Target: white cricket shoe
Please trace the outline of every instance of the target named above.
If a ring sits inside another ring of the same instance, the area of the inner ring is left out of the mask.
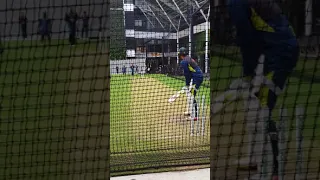
[[[191,114],[192,113],[185,111],[187,112],[184,112],[185,117],[186,116],[190,116]]]

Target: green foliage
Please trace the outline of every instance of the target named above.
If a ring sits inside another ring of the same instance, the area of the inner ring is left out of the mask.
[[[206,35],[204,30],[203,32],[202,32],[195,34],[195,50],[196,54],[201,55],[205,54],[205,44],[206,40],[205,37]],[[210,32],[208,38],[210,41]]]
[[[111,21],[110,33],[111,37],[110,42],[110,58],[111,60],[118,59],[125,59],[126,57],[126,52],[125,35],[124,18],[123,13],[124,12],[115,10],[110,12],[110,16],[112,17],[110,21]]]

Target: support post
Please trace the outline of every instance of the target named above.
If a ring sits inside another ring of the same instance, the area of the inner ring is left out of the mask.
[[[177,52],[176,50],[177,54],[177,67],[179,64],[179,59],[178,52],[180,47],[179,46],[179,32],[178,30],[176,34],[177,38],[176,36],[177,44]]]
[[[314,0],[306,0],[305,7],[305,36],[310,36],[312,33],[312,26],[313,22],[312,18],[313,14],[313,3],[312,1]]]
[[[209,58],[208,53],[209,55],[208,51],[209,53],[209,23],[207,19],[206,23],[205,40],[206,41],[205,44],[205,73],[208,73],[208,64]]]

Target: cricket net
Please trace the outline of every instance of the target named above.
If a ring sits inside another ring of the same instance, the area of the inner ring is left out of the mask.
[[[189,43],[196,47],[198,41],[204,57],[206,40],[205,35],[205,24],[208,17],[209,1],[198,0],[194,1],[174,0],[136,0],[134,1],[124,1],[124,15],[117,17],[113,16],[113,19],[122,19],[121,25],[125,23],[123,36],[114,37],[119,41],[125,42],[125,58],[111,58],[111,115],[110,130],[111,172],[113,176],[125,174],[141,173],[147,171],[166,171],[184,167],[184,169],[201,165],[209,167],[209,86],[202,85],[197,94],[198,115],[192,114],[193,104],[188,98],[191,94],[183,91],[174,102],[170,103],[169,98],[181,90],[186,84],[183,74],[176,75],[180,71],[177,56],[177,49],[181,47],[189,48]],[[196,11],[193,24],[194,34],[200,34],[198,40],[193,42],[189,40],[189,16]],[[189,118],[198,116],[198,121],[193,121]],[[111,49],[111,53],[119,48],[115,46]],[[205,80],[204,84],[209,82]]]
[[[109,124],[108,120],[110,115],[109,106],[109,64],[109,51],[101,49],[105,38],[109,40],[107,25],[111,23],[107,21],[111,2],[103,0],[78,1],[74,0],[62,1],[38,0],[23,0],[21,1],[0,1],[1,52],[0,59],[0,179],[16,180],[71,179],[109,179]],[[84,27],[84,37],[80,34]],[[88,17],[88,24],[84,23]]]
[[[241,99],[230,102],[226,93],[233,81],[242,77],[243,69],[243,57],[239,48],[236,43],[236,30],[232,23],[228,12],[231,8],[227,6],[226,1],[220,1],[218,4],[216,1],[212,16],[213,26],[211,41],[211,59],[210,66],[211,72],[210,76],[211,94],[211,149],[211,179],[238,179],[253,178],[254,175],[266,172],[266,179],[270,179],[272,173],[274,161],[270,139],[264,135],[262,131],[254,130],[256,134],[252,135],[249,130],[246,101]],[[300,55],[295,68],[287,80],[286,87],[278,99],[271,118],[276,123],[276,138],[278,142],[278,155],[276,159],[278,163],[278,169],[276,169],[279,179],[319,179],[320,175],[318,170],[320,166],[319,155],[319,140],[318,136],[319,130],[319,106],[320,82],[319,69],[320,65],[319,58],[319,25],[317,22],[320,17],[318,12],[319,8],[318,2],[312,1],[285,1],[284,8],[284,15],[287,16],[298,39],[300,47]],[[259,137],[266,137],[268,141],[265,152],[259,152],[256,157],[263,157],[262,169],[258,172],[252,151],[265,141],[258,139]],[[214,103],[222,94],[226,94],[223,99],[226,107],[221,112],[215,113],[219,103]],[[235,88],[231,94],[237,92],[241,92]],[[257,123],[259,118],[257,115],[256,120]],[[251,53],[255,53],[254,48]],[[264,178],[263,174],[260,179]]]

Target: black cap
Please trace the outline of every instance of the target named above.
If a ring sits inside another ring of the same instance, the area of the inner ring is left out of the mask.
[[[186,48],[185,47],[181,47],[179,50],[178,54],[181,55],[185,56],[188,55],[188,52]]]

